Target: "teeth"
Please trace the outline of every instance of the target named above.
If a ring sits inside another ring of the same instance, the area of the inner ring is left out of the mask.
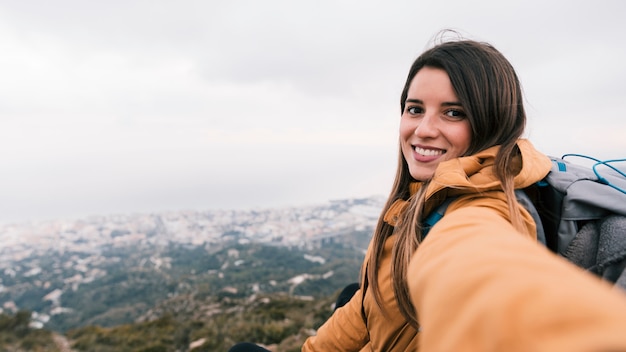
[[[415,147],[415,152],[424,156],[435,156],[443,154],[443,150],[437,150],[418,148],[420,147]]]

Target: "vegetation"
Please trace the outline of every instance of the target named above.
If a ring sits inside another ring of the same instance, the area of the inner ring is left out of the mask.
[[[141,351],[145,352],[172,351],[225,351],[236,342],[247,341],[270,346],[273,351],[299,351],[302,344],[332,313],[332,306],[340,290],[348,284],[357,281],[370,230],[326,237],[318,243],[308,243],[300,247],[286,247],[278,243],[262,244],[240,240],[241,233],[228,234],[234,238],[218,243],[194,245],[160,241],[158,245],[142,242],[130,247],[106,245],[88,252],[56,251],[52,249],[42,255],[21,258],[0,272],[0,301],[10,310],[11,305],[24,309],[10,315],[0,314],[0,351],[67,351],[63,344],[70,345],[73,351]],[[111,237],[122,237],[126,233],[121,230],[111,233]]]
[[[29,327],[31,316],[30,311],[21,311],[12,316],[0,315],[0,350],[15,351],[60,351],[54,342],[55,330],[64,334],[74,351],[106,352],[111,351],[224,351],[236,342],[250,341],[270,346],[276,351],[299,351],[302,344],[332,313],[331,307],[339,290],[349,283],[356,281],[363,257],[363,251],[342,242],[330,242],[308,250],[267,245],[231,243],[210,252],[203,246],[185,246],[171,244],[161,249],[160,258],[171,258],[168,265],[157,267],[144,264],[149,253],[143,250],[110,249],[106,257],[120,259],[105,261],[106,274],[98,279],[63,293],[60,304],[72,310],[62,314],[52,315],[44,330]],[[52,302],[40,300],[43,293],[48,291],[36,286],[29,290],[27,285],[22,282],[23,291],[10,291],[22,304],[30,302],[37,308]],[[302,275],[303,280],[291,280]]]
[[[106,352],[111,351],[188,351],[192,343],[197,342],[193,352],[208,351],[225,351],[236,342],[251,341],[273,347],[275,351],[298,351],[304,340],[330,316],[333,297],[313,301],[304,301],[284,295],[258,297],[253,301],[228,299],[221,305],[224,309],[211,315],[197,316],[189,315],[189,312],[168,312],[154,320],[108,328],[90,326],[69,331],[66,336],[73,341],[72,347],[78,351]],[[202,305],[216,307],[208,302],[194,302],[190,305],[200,305],[195,308],[202,309]],[[177,302],[168,302],[175,306]]]
[[[10,351],[19,352],[23,351],[44,352],[60,352],[53,338],[53,333],[47,330],[34,329],[30,327],[31,311],[18,311],[13,315],[0,314],[0,350],[5,351]]]

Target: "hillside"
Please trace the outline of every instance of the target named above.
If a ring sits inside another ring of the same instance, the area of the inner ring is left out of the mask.
[[[381,204],[379,198],[335,201],[325,205],[302,208],[239,212],[160,214],[98,218],[67,223],[8,227],[0,230],[0,238],[15,245],[2,247],[2,261],[0,269],[0,300],[5,318],[32,312],[28,329],[54,332],[68,339],[76,351],[184,351],[223,350],[235,341],[250,340],[270,345],[277,344],[277,350],[293,350],[331,314],[331,306],[338,292],[347,284],[357,280],[363,256]],[[27,241],[37,236],[39,241]]]

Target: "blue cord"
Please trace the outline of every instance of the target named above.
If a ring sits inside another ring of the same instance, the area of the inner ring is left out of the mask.
[[[613,166],[608,163],[623,162],[625,163],[626,159],[614,159],[612,160],[607,160],[599,162],[594,164],[592,168],[599,181],[625,194],[626,194],[626,190],[623,189],[613,184],[609,181],[602,177],[597,170],[597,165],[603,165],[608,167],[616,172],[620,175],[626,178],[626,173],[625,173]]]
[[[608,167],[616,172],[622,176],[626,178],[626,173],[611,165],[609,163],[626,162],[626,159],[612,159],[614,160],[610,160],[600,161],[593,165],[594,172],[598,165],[603,165]]]
[[[620,170],[614,166],[609,163],[626,162],[626,159],[619,159],[605,160],[603,161],[586,155],[578,154],[563,154],[562,159],[569,157],[578,157],[588,159],[593,161],[596,163],[591,167],[599,182],[600,182],[621,192],[622,193],[626,194],[626,190],[613,184],[601,175],[597,169],[597,165],[603,165],[611,169],[616,172],[620,175],[626,178],[626,173]]]
[[[577,157],[591,160],[596,162],[597,163],[601,163],[602,161],[598,159],[585,155],[581,154],[577,154],[569,153],[570,154],[565,154],[560,158],[564,159],[567,157]]]

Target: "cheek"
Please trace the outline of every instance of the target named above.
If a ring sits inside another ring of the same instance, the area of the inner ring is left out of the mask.
[[[400,123],[399,130],[399,134],[401,139],[406,139],[412,135],[415,128],[409,121],[403,118]]]
[[[467,123],[458,130],[457,134],[456,143],[461,153],[461,155],[465,154],[468,150],[470,146],[472,137],[471,130],[469,123]]]
[[[399,138],[400,148],[404,158],[406,159],[409,147],[407,143],[412,134],[412,131],[409,126],[408,128],[406,123],[401,123],[399,129]]]

